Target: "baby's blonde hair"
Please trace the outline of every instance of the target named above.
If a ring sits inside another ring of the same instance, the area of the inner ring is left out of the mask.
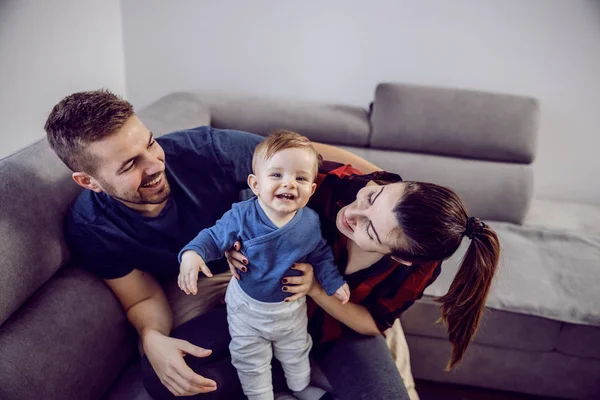
[[[267,161],[277,153],[286,149],[296,148],[309,150],[315,157],[315,162],[313,168],[313,180],[316,179],[320,162],[320,157],[310,140],[306,137],[296,132],[285,130],[277,130],[267,137],[256,147],[253,155],[252,164],[253,173],[257,174],[257,166],[259,162]]]

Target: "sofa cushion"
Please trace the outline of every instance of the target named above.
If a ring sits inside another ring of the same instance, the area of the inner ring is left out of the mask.
[[[488,220],[496,220],[522,223],[529,207],[533,185],[533,174],[531,166],[527,165],[473,160],[430,155],[377,150],[351,147],[343,147],[348,150],[372,162],[385,170],[398,173],[406,180],[414,180],[431,182],[449,187],[456,191],[464,202],[472,215]]]
[[[556,347],[561,330],[561,323],[556,321],[529,315],[498,310],[488,309],[485,314],[474,342],[509,349],[516,349],[530,351],[551,351]],[[438,322],[441,316],[439,305],[429,295],[416,303],[403,314],[401,320],[406,334],[447,339],[448,335],[445,326]]]
[[[421,152],[488,160],[524,163],[531,163],[534,158],[539,116],[539,105],[536,99],[505,94],[487,93],[477,91],[387,83],[377,85],[371,118],[372,128],[371,146],[377,148]]]
[[[0,398],[8,400],[35,399],[46,396],[53,399],[99,399],[135,353],[136,346],[135,331],[128,321],[119,303],[105,284],[82,269],[67,267],[58,272],[24,305],[0,327]]]
[[[559,335],[556,350],[565,354],[587,358],[590,358],[600,360],[600,326],[586,326],[570,324],[563,324],[562,328]],[[599,306],[597,302],[595,306]]]
[[[479,386],[505,391],[535,394],[544,398],[593,399],[597,399],[600,392],[600,362],[566,355],[555,352],[532,352],[502,348],[475,343],[471,344],[461,365],[449,373],[444,371],[450,352],[450,343],[444,339],[424,337],[407,334],[407,339],[411,354],[411,362],[415,378],[443,382],[449,382],[466,385]]]
[[[114,383],[103,400],[152,400],[152,399],[146,390],[143,383],[142,377],[141,364],[139,359],[135,359],[118,378]]]
[[[506,223],[493,222],[489,225],[495,229],[500,239],[501,253],[499,268],[487,304],[489,308],[527,315],[531,315],[568,323],[600,327],[600,272],[598,260],[600,260],[600,234],[574,232],[538,227],[518,226]],[[440,277],[425,291],[428,296],[439,296],[445,294],[457,270],[461,259],[469,243],[469,239],[464,239],[460,249],[456,254],[444,263]]]
[[[198,95],[209,105],[211,112],[211,123],[213,127],[246,131],[266,136],[276,129],[287,129],[296,131],[315,141],[328,143],[361,146],[367,145],[370,129],[367,110],[362,108],[343,105],[335,105],[317,102],[281,100],[258,98],[245,98],[237,99],[220,96]]]
[[[67,262],[70,256],[63,234],[63,220],[70,203],[81,190],[71,179],[70,172],[56,156],[44,139],[19,152],[0,160],[0,223],[0,272],[0,325],[50,278],[59,268]]]
[[[167,133],[179,130],[195,128],[199,126],[210,125],[211,121],[209,109],[194,95],[190,93],[172,93],[160,99],[144,108],[136,113],[149,130],[157,137]]]

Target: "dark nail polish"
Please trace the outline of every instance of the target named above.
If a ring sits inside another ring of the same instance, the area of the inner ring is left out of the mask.
[[[284,302],[289,302],[289,299],[286,298],[285,300],[284,298]]]
[[[288,290],[288,288],[284,286],[282,289],[283,291],[287,292]]]
[[[284,278],[283,280],[282,278],[282,283],[285,284],[289,283],[288,282],[288,280]]]
[[[245,259],[244,258],[243,262],[246,266],[248,263],[249,262]]]
[[[245,268],[242,268],[243,273],[244,272],[247,272],[247,268],[243,267]]]

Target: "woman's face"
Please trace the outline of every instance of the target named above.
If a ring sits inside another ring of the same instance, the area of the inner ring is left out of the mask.
[[[400,182],[383,186],[372,184],[367,185],[357,193],[356,200],[339,211],[336,218],[336,225],[339,231],[353,241],[361,248],[366,251],[384,254],[389,254],[392,248],[402,243],[398,230],[394,231],[399,226],[393,210],[404,191],[404,184]]]

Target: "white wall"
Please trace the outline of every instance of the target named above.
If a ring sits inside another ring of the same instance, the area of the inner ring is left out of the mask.
[[[0,158],[44,137],[43,125],[50,110],[61,98],[73,92],[104,87],[125,95],[125,74],[120,5],[119,0],[0,0]]]
[[[365,106],[372,100],[375,85],[384,80],[479,89],[535,96],[542,100],[542,115],[538,157],[534,165],[537,197],[577,200],[600,203],[600,185],[595,178],[600,169],[600,159],[597,155],[600,129],[600,2],[592,0],[456,0],[367,1],[361,0],[249,1],[217,0],[168,2],[157,0],[128,0],[122,2],[128,98],[137,106],[143,106],[165,94],[177,90],[201,90],[332,101]]]

